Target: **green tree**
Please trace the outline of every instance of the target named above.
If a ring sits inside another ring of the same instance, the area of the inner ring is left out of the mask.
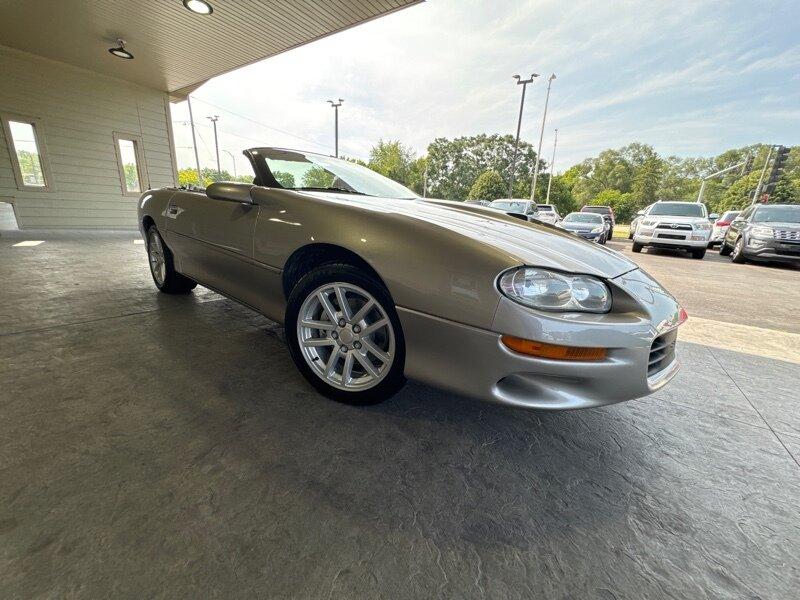
[[[391,141],[385,142],[381,139],[370,151],[370,155],[368,163],[369,168],[399,183],[406,185],[409,179],[411,168],[411,164],[414,159],[413,152],[398,141]]]
[[[511,163],[514,151],[514,137],[510,135],[481,135],[451,139],[437,138],[428,147],[427,159],[429,196],[461,201],[466,198],[472,185],[481,173],[487,170],[492,170],[500,174],[508,187]],[[522,185],[529,184],[536,155],[533,146],[521,140],[516,163],[515,180]],[[518,189],[515,184],[515,196]]]
[[[506,197],[508,192],[507,185],[501,176],[495,171],[491,170],[487,170],[480,174],[473,184],[468,194],[467,199],[474,200],[494,200]]]
[[[292,173],[277,170],[272,173],[274,177],[278,182],[279,184],[285,188],[292,188],[296,187],[295,178]]]
[[[331,187],[334,181],[334,175],[322,167],[319,166],[315,166],[306,171],[303,176],[302,187],[311,187],[324,188]]]

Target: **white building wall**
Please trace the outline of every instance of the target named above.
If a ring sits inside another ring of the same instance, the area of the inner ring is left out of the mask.
[[[13,173],[9,147],[0,128],[0,198],[12,200],[20,228],[136,228],[136,198],[123,194],[113,138],[114,131],[141,136],[146,166],[144,188],[176,185],[176,173],[167,94],[9,48],[0,45],[0,112],[39,118],[39,136],[44,143],[52,172],[51,191],[19,190]]]

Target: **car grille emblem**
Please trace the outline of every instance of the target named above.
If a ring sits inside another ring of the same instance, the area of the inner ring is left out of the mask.
[[[670,226],[671,228],[676,229],[680,226],[676,223],[672,223]]]

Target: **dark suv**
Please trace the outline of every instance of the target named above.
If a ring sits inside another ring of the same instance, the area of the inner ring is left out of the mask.
[[[742,264],[747,260],[759,260],[784,262],[800,264],[800,205],[778,204],[761,204],[749,207],[733,220],[721,244],[720,255],[730,255],[733,262]]]
[[[613,209],[609,206],[594,206],[586,205],[588,206],[583,206],[580,212],[599,214],[603,216],[604,220],[608,223],[609,227],[607,239],[611,239],[613,236],[613,229],[615,225],[615,218]]]

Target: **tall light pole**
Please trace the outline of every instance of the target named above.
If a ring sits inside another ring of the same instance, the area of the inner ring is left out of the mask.
[[[198,178],[198,187],[203,188],[203,182],[200,165],[199,156],[196,138],[195,126],[191,103],[191,97],[187,94],[187,100],[192,136],[193,146],[196,162],[196,166]]]
[[[232,161],[233,165],[233,171],[234,179],[238,178],[237,177],[237,174],[235,158],[233,154],[229,151],[223,149],[222,152],[228,154]]]
[[[557,127],[554,131],[554,141],[552,157],[550,167],[550,176],[548,180],[548,184],[546,197],[546,201],[545,203],[549,204],[549,200],[552,182],[554,174],[554,164],[556,151],[558,130]]]
[[[546,101],[543,114],[542,123],[540,131],[540,138],[535,163],[531,194],[531,201],[534,201],[534,196],[537,182],[539,167],[541,150],[545,125],[550,92],[552,82],[557,76],[553,73],[548,79],[548,84],[546,96]]]
[[[339,98],[338,97],[338,101],[328,100],[326,101],[333,107],[335,111],[335,157],[339,158],[338,157],[338,136],[339,138],[338,129],[338,108],[343,104],[343,99]]]
[[[517,85],[523,85],[522,90],[515,143],[510,172],[508,197],[509,199],[513,197],[513,187],[515,176],[515,171],[518,149],[520,135],[521,123],[524,105],[526,89],[527,85],[533,82],[535,78],[539,76],[537,73],[532,73],[529,79],[524,80],[517,74],[512,77],[516,80]]]
[[[216,157],[217,171],[218,179],[222,180],[221,179],[221,173],[219,151],[218,139],[217,128],[218,115],[214,115],[213,117],[206,117],[213,123],[214,137]]]

